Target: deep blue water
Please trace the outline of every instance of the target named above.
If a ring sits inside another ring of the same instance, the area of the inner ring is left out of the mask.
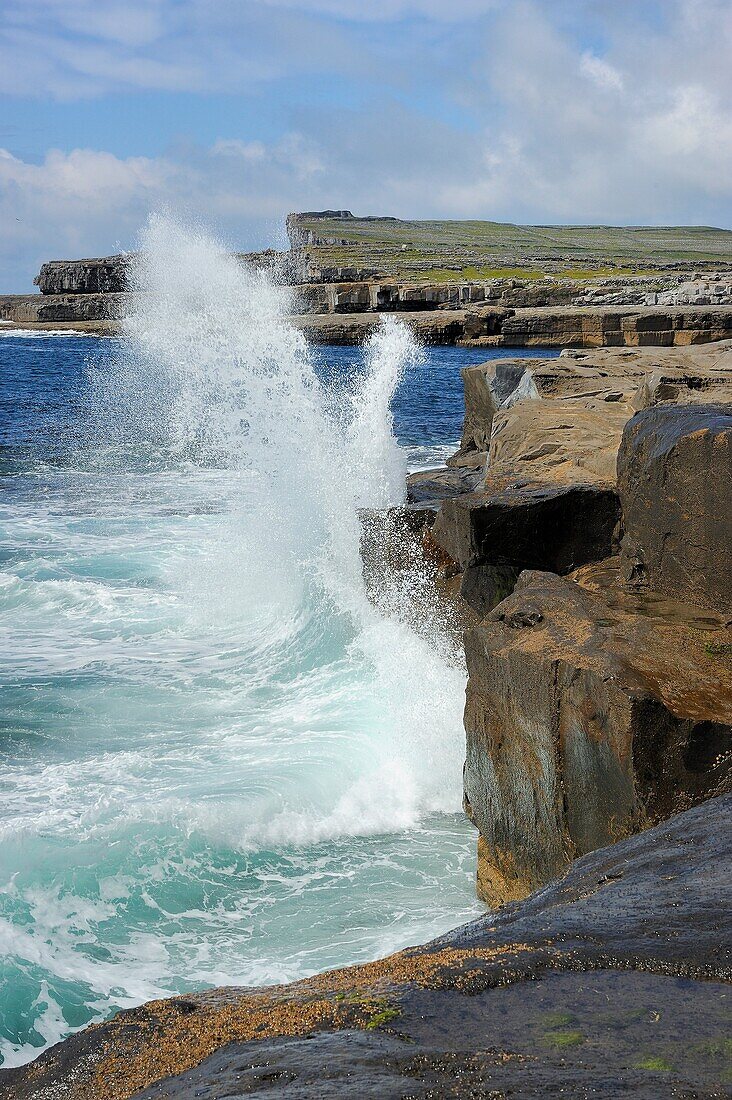
[[[365,960],[437,934],[475,915],[473,832],[460,811],[464,672],[458,655],[415,636],[403,622],[365,606],[351,527],[329,508],[334,500],[355,501],[345,460],[358,453],[364,478],[373,477],[369,437],[343,450],[344,469],[321,473],[308,462],[326,423],[309,406],[294,410],[271,385],[256,396],[270,423],[274,461],[267,498],[236,459],[236,446],[247,447],[252,426],[232,421],[217,462],[194,457],[200,417],[225,420],[242,379],[222,375],[201,394],[195,363],[186,365],[177,418],[188,417],[185,455],[175,434],[157,436],[158,394],[141,393],[132,438],[120,449],[115,390],[99,383],[122,369],[119,342],[89,337],[18,336],[0,333],[0,1048],[8,1064],[26,1060],[76,1027],[152,997],[218,983],[257,984],[296,978],[330,966]],[[506,353],[438,348],[408,369],[392,400],[395,435],[413,467],[437,463],[456,446],[463,420],[460,367]],[[320,348],[315,353],[318,375],[336,388],[364,370],[360,349]],[[374,398],[373,445],[376,458],[388,451]],[[276,444],[278,414],[288,425]]]
[[[4,461],[63,461],[76,446],[78,421],[87,411],[81,398],[86,385],[87,361],[112,361],[117,340],[91,337],[5,336],[0,343],[0,441]],[[525,355],[524,349],[463,349],[455,347],[425,348],[423,364],[408,369],[392,400],[396,438],[409,454],[410,465],[439,464],[460,438],[463,415],[463,394],[460,368],[493,359]],[[346,375],[363,365],[362,349],[354,347],[318,347],[312,352],[321,375],[332,373]],[[556,357],[556,351],[531,348],[531,357]]]

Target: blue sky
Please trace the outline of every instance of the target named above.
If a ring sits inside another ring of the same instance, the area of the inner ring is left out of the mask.
[[[104,254],[132,246],[148,212],[166,206],[207,224],[234,246],[243,248],[282,243],[282,219],[289,210],[332,206],[405,217],[489,218],[529,222],[699,223],[732,226],[732,2],[725,0],[237,0],[0,0],[0,292],[27,291],[43,258]]]

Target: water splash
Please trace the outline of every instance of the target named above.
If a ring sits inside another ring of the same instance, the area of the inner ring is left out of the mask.
[[[363,371],[350,378],[325,377],[312,350],[287,321],[288,290],[235,262],[215,240],[165,218],[154,218],[146,231],[134,277],[138,293],[123,341],[90,367],[83,436],[48,494],[5,516],[8,545],[31,548],[0,576],[0,597],[13,607],[13,642],[5,672],[15,678],[7,705],[33,717],[27,761],[12,760],[0,828],[0,942],[11,995],[1,1029],[7,1063],[23,1061],[79,1025],[148,998],[213,983],[262,984],[377,955],[442,931],[473,912],[469,838],[461,819],[429,816],[460,808],[464,670],[436,620],[421,634],[409,622],[421,580],[412,570],[385,585],[380,607],[367,599],[360,553],[360,511],[398,503],[404,494],[404,459],[393,438],[389,402],[406,364],[420,354],[405,327],[384,323],[365,352]]]
[[[152,218],[133,276],[138,305],[125,325],[127,351],[114,373],[114,394],[95,395],[107,418],[111,404],[117,407],[116,423],[141,447],[153,438],[159,448],[198,469],[216,467],[224,472],[218,488],[223,515],[188,571],[184,603],[190,613],[214,629],[235,621],[258,634],[258,643],[273,661],[270,632],[280,643],[310,629],[329,652],[337,636],[348,658],[369,662],[373,673],[373,698],[381,718],[368,737],[368,765],[339,791],[341,776],[325,777],[330,798],[305,810],[293,805],[248,821],[239,838],[247,844],[306,843],[334,836],[402,829],[416,823],[422,811],[456,809],[460,798],[462,667],[450,640],[435,630],[430,644],[407,625],[421,574],[388,579],[388,616],[366,598],[361,557],[359,511],[402,503],[405,491],[405,459],[393,436],[390,400],[407,364],[418,359],[420,352],[406,326],[387,317],[366,347],[364,373],[333,387],[318,379],[309,345],[287,320],[290,293],[266,274],[243,266],[216,241],[164,217]]]

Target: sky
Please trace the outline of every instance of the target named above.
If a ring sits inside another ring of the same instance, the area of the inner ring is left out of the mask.
[[[523,223],[700,224],[732,227],[732,0],[0,0],[0,293],[28,292],[43,259],[102,255],[133,248],[149,212],[166,209],[213,229],[227,245],[241,250],[284,245],[283,218],[291,210],[347,208],[357,214],[497,220]]]

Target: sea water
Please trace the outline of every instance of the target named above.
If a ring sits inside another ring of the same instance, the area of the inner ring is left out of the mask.
[[[366,349],[311,349],[287,323],[287,291],[233,261],[215,241],[160,217],[149,225],[135,272],[139,301],[121,339],[0,332],[0,1046],[4,1066],[22,1063],[79,1027],[147,999],[218,984],[254,985],[288,981],[333,966],[366,960],[437,934],[479,913],[474,891],[475,834],[460,813],[465,671],[459,648],[426,603],[421,630],[409,625],[421,579],[405,577],[384,608],[367,601],[362,578],[359,511],[402,501],[406,469],[437,463],[455,446],[462,417],[461,366],[487,358],[486,351],[420,350],[399,322],[386,323]]]

